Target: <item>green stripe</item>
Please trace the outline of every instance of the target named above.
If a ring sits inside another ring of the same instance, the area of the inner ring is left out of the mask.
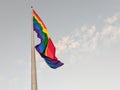
[[[42,33],[40,33],[40,37],[42,35],[43,38],[44,36],[43,42],[46,48],[47,48],[48,41],[48,37],[46,33],[44,32],[43,31],[43,27],[41,25],[33,15],[33,18],[35,21],[39,26],[40,27],[42,28],[41,32],[42,30]],[[45,55],[45,51],[46,51],[45,49],[44,53]]]

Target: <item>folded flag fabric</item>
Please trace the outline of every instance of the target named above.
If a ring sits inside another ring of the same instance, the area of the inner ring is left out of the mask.
[[[35,47],[38,52],[41,56],[42,57],[43,57],[46,62],[51,68],[55,69],[63,65],[63,63],[59,61],[55,55],[56,49],[51,39],[47,29],[45,25],[41,19],[33,9],[32,15],[33,17],[33,28],[36,33],[37,33],[37,37],[41,40],[40,44],[36,45]]]

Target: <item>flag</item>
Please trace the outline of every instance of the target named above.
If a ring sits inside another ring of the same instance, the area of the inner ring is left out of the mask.
[[[55,55],[56,51],[56,49],[51,39],[47,29],[45,25],[41,19],[33,9],[32,15],[33,17],[33,28],[36,33],[37,33],[37,37],[41,40],[40,44],[36,45],[35,47],[38,52],[41,56],[51,68],[55,69],[63,65],[63,63],[59,61]]]

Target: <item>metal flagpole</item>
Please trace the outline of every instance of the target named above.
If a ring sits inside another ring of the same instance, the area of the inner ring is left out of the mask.
[[[31,90],[37,90],[37,80],[36,67],[36,61],[35,54],[34,41],[34,37],[33,24],[33,16],[32,19],[32,23],[31,36]],[[33,7],[31,6],[32,11],[33,9]]]

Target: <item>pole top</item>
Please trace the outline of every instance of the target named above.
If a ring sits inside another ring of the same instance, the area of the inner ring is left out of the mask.
[[[33,6],[31,6],[31,9],[33,9]]]

